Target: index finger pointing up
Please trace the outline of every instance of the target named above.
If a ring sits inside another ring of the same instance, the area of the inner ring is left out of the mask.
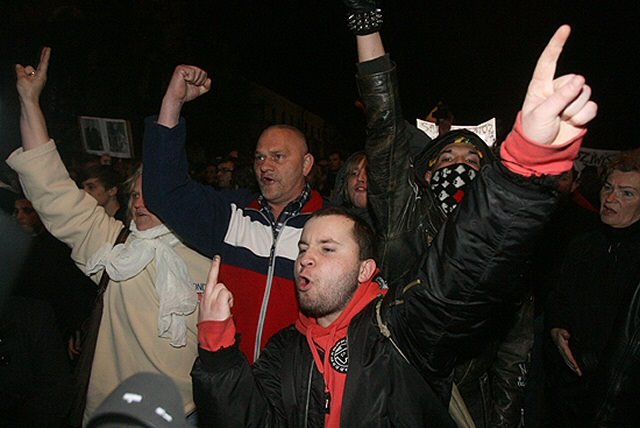
[[[50,47],[43,47],[42,51],[41,52],[39,63],[37,67],[38,72],[46,74],[48,69],[49,61],[50,57],[51,49]]]
[[[209,272],[207,285],[211,284],[214,285],[218,283],[218,279],[219,269],[221,261],[221,259],[219,255],[217,255],[213,258],[211,267]]]
[[[551,82],[554,78],[556,70],[556,65],[567,39],[568,39],[571,29],[568,25],[563,25],[555,32],[540,56],[536,65],[533,75],[533,80],[537,80]]]

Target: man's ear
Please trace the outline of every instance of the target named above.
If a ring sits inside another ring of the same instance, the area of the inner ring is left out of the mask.
[[[375,260],[371,259],[367,259],[359,263],[360,267],[358,277],[358,282],[361,283],[367,281],[372,277],[376,270],[377,266]]]
[[[119,187],[115,186],[111,188],[107,191],[107,194],[110,196],[116,196],[118,192],[118,188]]]
[[[430,185],[430,181],[432,176],[432,172],[431,170],[427,170],[424,175],[424,178],[428,185],[429,183]]]
[[[312,168],[314,161],[314,156],[309,153],[308,153],[304,155],[303,162],[303,174],[306,178],[310,172]]]

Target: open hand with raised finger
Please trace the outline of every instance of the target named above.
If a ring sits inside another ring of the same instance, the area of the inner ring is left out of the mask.
[[[571,31],[569,26],[565,25],[559,28],[552,37],[539,58],[529,85],[522,109],[522,128],[526,137],[540,144],[546,144],[559,145],[572,140],[582,132],[585,125],[597,115],[597,105],[591,99],[591,88],[587,85],[584,76],[569,74],[556,78],[555,75],[558,59]]]
[[[220,256],[214,256],[209,273],[206,287],[200,304],[199,315],[199,322],[208,321],[223,321],[227,319],[231,316],[231,309],[233,306],[233,294],[228,290],[224,284],[218,281],[219,270],[221,262]]]
[[[39,62],[36,68],[30,65],[24,66],[20,64],[16,64],[15,68],[16,74],[16,85],[18,93],[22,102],[38,102],[41,93],[46,83],[51,49],[50,47],[44,47],[41,51]]]

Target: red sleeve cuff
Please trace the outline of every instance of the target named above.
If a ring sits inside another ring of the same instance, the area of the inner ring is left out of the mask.
[[[519,111],[514,128],[507,137],[500,149],[501,158],[504,165],[511,171],[524,176],[559,175],[572,168],[573,160],[577,157],[586,129],[573,139],[560,145],[542,145],[527,138],[522,130],[521,119],[522,112]]]
[[[198,330],[198,338],[200,347],[208,351],[214,352],[219,350],[222,348],[230,348],[235,342],[236,329],[232,316],[223,321],[203,321],[197,324]]]

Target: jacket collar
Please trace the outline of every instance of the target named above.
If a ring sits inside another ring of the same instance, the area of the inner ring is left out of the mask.
[[[300,211],[301,214],[310,214],[320,209],[324,206],[324,201],[322,196],[315,190],[310,190],[310,196],[303,205]],[[254,209],[259,211],[262,207],[259,201],[261,196],[256,198],[247,205],[247,208]]]

